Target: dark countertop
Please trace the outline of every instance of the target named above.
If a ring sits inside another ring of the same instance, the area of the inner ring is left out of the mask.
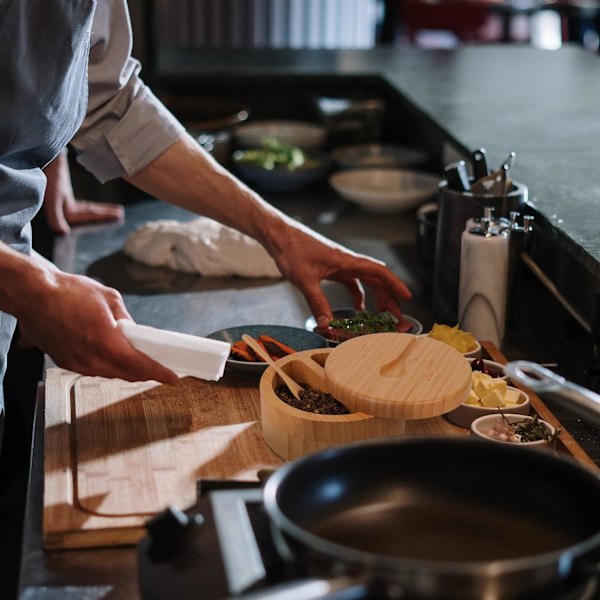
[[[149,200],[127,205],[125,223],[82,227],[57,240],[53,261],[64,270],[90,276],[119,289],[133,318],[142,324],[201,335],[229,326],[256,323],[286,324],[303,327],[309,313],[306,303],[294,286],[284,280],[204,278],[135,263],[123,254],[122,249],[126,236],[142,223],[162,219],[190,220],[196,215],[155,200]],[[38,400],[23,542],[19,600],[47,600],[69,598],[105,598],[129,600],[139,597],[137,582],[135,547],[100,548],[91,550],[44,551],[42,543],[44,400],[42,391]],[[404,304],[405,312],[420,320],[428,330],[431,326],[430,309],[431,291],[427,284],[427,269],[418,262],[415,249],[416,225],[413,214],[380,215],[365,212],[348,204],[340,204],[331,190],[325,188],[286,197],[268,197],[278,207],[311,227],[357,251],[364,252],[383,260],[408,283],[414,295],[412,300]],[[335,307],[350,306],[350,297],[341,285],[326,282],[324,289]],[[331,210],[341,211],[331,224],[321,224],[321,218]]]
[[[455,50],[422,50],[413,48],[356,50],[163,50],[157,61],[157,83],[167,87],[178,81],[197,85],[206,95],[216,83],[237,85],[240,90],[252,83],[275,78],[280,81],[317,80],[324,82],[357,80],[355,92],[360,93],[361,86],[378,81],[392,88],[408,105],[410,111],[398,118],[419,118],[427,122],[444,139],[460,152],[467,153],[477,147],[486,146],[494,165],[499,165],[510,151],[518,153],[513,176],[528,186],[530,202],[552,237],[595,278],[600,274],[600,237],[598,233],[597,209],[600,184],[598,165],[600,161],[600,120],[598,109],[600,94],[600,63],[598,57],[575,46],[566,46],[556,52],[515,45],[465,46]]]
[[[162,69],[176,79],[181,75],[233,80],[237,86],[246,79],[277,76],[286,81],[306,76],[324,81],[339,76],[356,76],[366,83],[382,78],[409,102],[413,115],[427,120],[440,136],[462,152],[486,144],[495,165],[512,149],[519,155],[513,175],[530,187],[530,199],[559,242],[582,265],[596,277],[600,268],[600,241],[597,235],[595,200],[595,163],[600,151],[596,149],[594,132],[599,128],[594,104],[600,96],[600,77],[595,77],[599,59],[574,48],[551,52],[512,47],[492,48],[471,48],[450,52],[430,52],[409,50],[261,52],[204,52],[199,56],[181,54],[176,68]],[[120,290],[134,319],[141,323],[201,335],[235,324],[267,322],[303,326],[309,310],[297,290],[285,281],[204,279],[138,265],[127,259],[121,251],[126,235],[142,222],[164,218],[189,219],[194,215],[152,200],[128,206],[125,224],[78,228],[58,242],[54,262],[67,271],[86,274]],[[20,592],[23,599],[79,597],[126,599],[138,597],[134,551],[130,548],[87,551],[44,552],[41,546],[41,519],[43,472],[43,423],[38,419],[34,442],[32,472],[24,542]],[[418,261],[415,246],[416,226],[413,214],[375,215],[341,203],[326,186],[318,191],[284,198],[266,198],[283,210],[331,238],[357,250],[382,259],[405,280],[413,292],[413,300],[404,304],[405,312],[421,320],[426,330],[432,325],[430,272]],[[334,306],[349,305],[349,297],[339,285],[328,284],[324,287]],[[577,438],[598,461],[597,438]],[[321,216],[333,208],[341,211],[331,224],[324,223]],[[527,357],[538,362],[546,356],[532,351]],[[40,402],[38,418],[44,413]]]
[[[129,233],[145,221],[169,218],[186,221],[195,215],[155,200],[147,200],[127,206],[125,223],[82,227],[59,239],[55,251],[55,262],[66,271],[89,275],[120,290],[134,319],[140,323],[202,335],[223,327],[248,323],[280,323],[303,327],[308,314],[306,304],[296,289],[286,281],[203,278],[134,263],[122,253],[123,243]],[[43,551],[42,541],[44,400],[42,391],[38,401],[23,543],[19,599],[24,600],[75,598],[106,598],[128,600],[139,597],[135,548],[131,547],[59,551]],[[413,298],[403,305],[406,312],[420,320],[426,331],[431,327],[431,288],[428,284],[430,272],[418,259],[415,246],[416,224],[413,213],[382,215],[366,212],[348,204],[340,205],[334,194],[325,187],[305,194],[267,198],[274,204],[311,227],[357,251],[365,252],[383,260],[407,282],[413,292]],[[324,288],[334,306],[347,306],[350,298],[340,285],[331,283]],[[598,461],[597,444],[578,433],[577,440]],[[338,216],[326,225],[321,219],[332,210],[339,210]],[[566,426],[577,428],[579,423],[572,419]]]

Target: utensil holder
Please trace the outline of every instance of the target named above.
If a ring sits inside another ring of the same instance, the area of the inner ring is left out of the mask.
[[[480,217],[486,207],[494,207],[496,217],[508,217],[511,211],[523,211],[528,197],[528,189],[525,185],[513,181],[510,190],[506,196],[478,195],[468,191],[458,191],[448,188],[447,180],[442,180],[438,188],[438,213],[433,280],[433,310],[435,321],[451,325],[458,324],[458,305],[461,247],[461,237],[468,219]]]

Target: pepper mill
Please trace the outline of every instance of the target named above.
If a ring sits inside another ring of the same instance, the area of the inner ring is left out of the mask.
[[[509,247],[507,230],[500,230],[491,226],[490,217],[484,217],[478,226],[464,231],[461,240],[461,257],[460,266],[458,316],[461,329],[471,332],[478,340],[490,340],[500,349],[503,340],[505,327],[508,266],[508,253]]]

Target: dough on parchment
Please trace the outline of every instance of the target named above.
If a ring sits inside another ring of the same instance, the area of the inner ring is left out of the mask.
[[[187,222],[181,222],[174,220],[157,220],[143,224],[128,236],[124,248],[125,254],[136,261],[149,265],[165,267],[175,270],[199,274],[209,277],[220,277],[235,276],[255,278],[264,277],[279,278],[281,274],[272,258],[258,242],[236,230],[205,217],[199,217]]]

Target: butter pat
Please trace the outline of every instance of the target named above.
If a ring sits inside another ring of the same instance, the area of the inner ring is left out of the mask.
[[[467,398],[465,401],[466,404],[479,404],[480,402],[479,396],[477,395],[473,389],[471,389]]]
[[[504,396],[504,406],[515,406],[521,403],[521,394],[518,390],[514,389],[507,389]]]
[[[502,393],[497,389],[492,389],[484,395],[480,397],[481,404],[485,407],[491,408],[504,407],[504,397]]]
[[[134,347],[181,376],[191,376],[206,380],[217,381],[222,377],[230,350],[230,344],[226,342],[137,324],[128,320],[119,320],[118,325],[123,333]]]
[[[491,391],[496,390],[504,397],[507,387],[506,381],[502,379],[492,377],[486,374],[479,372],[473,372],[472,377],[472,388],[479,397],[481,398]]]

